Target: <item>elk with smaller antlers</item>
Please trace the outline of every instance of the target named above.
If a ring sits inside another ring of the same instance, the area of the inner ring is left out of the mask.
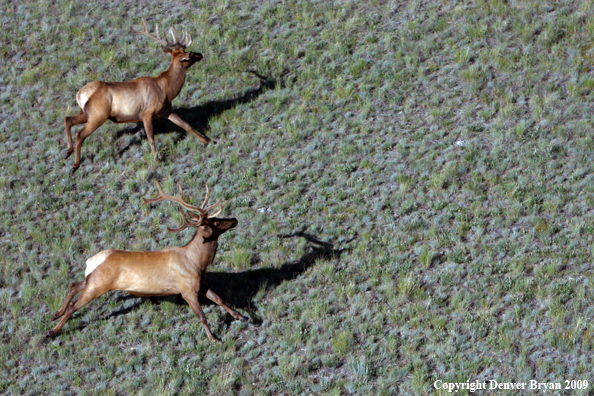
[[[216,218],[224,206],[220,199],[216,204],[206,207],[210,194],[206,185],[206,197],[201,206],[194,206],[184,201],[182,194],[182,186],[178,183],[180,195],[176,197],[165,194],[157,180],[158,197],[150,199],[143,198],[145,203],[152,203],[166,200],[178,203],[184,223],[177,229],[168,228],[168,232],[178,232],[188,227],[196,227],[197,231],[191,242],[182,247],[170,247],[157,251],[137,251],[107,250],[99,253],[87,260],[84,280],[70,284],[63,306],[53,315],[53,320],[63,317],[56,326],[49,330],[47,336],[54,336],[74,313],[94,299],[109,291],[120,290],[142,297],[181,294],[203,326],[210,341],[222,341],[213,335],[208,326],[206,318],[198,299],[197,293],[199,292],[226,310],[234,319],[244,321],[249,320],[226,305],[220,297],[203,284],[203,276],[208,266],[213,262],[216,252],[219,236],[237,225],[236,218]],[[71,301],[78,292],[82,292],[77,300]],[[217,207],[216,211],[209,213]]]
[[[68,146],[65,158],[69,157],[74,150],[70,127],[80,124],[85,124],[83,128],[76,133],[76,149],[75,162],[71,172],[74,173],[80,166],[81,145],[87,137],[108,120],[118,123],[143,122],[146,135],[153,155],[157,155],[155,147],[152,123],[154,119],[167,118],[174,123],[194,135],[206,146],[211,140],[207,137],[195,131],[191,126],[172,111],[171,103],[181,90],[185,81],[187,69],[204,57],[199,53],[184,51],[192,42],[191,38],[185,31],[180,40],[174,27],[170,30],[174,41],[170,44],[167,39],[161,39],[159,33],[157,24],[156,37],[148,32],[146,22],[143,16],[144,31],[136,31],[130,27],[130,33],[144,35],[161,44],[163,51],[171,55],[171,62],[167,70],[161,73],[156,77],[141,77],[128,82],[111,82],[95,81],[86,85],[78,91],[76,99],[81,110],[78,115],[64,118],[65,126],[65,132]]]

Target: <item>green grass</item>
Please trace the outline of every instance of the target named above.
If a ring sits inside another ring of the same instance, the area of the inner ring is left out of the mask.
[[[593,294],[594,214],[594,141],[592,135],[594,107],[594,7],[591,2],[499,1],[246,2],[209,0],[198,2],[158,2],[140,7],[127,2],[85,4],[73,1],[4,3],[0,6],[2,66],[0,70],[0,250],[0,393],[13,394],[420,394],[433,394],[433,381],[561,382],[565,380],[594,380]],[[191,230],[169,236],[165,227],[181,224],[176,205],[144,206],[141,197],[153,196],[156,178],[170,194],[180,180],[187,198],[199,203],[207,182],[214,198],[228,200],[224,215],[238,217],[239,227],[221,237],[217,258],[206,279],[215,291],[257,324],[234,323],[217,305],[203,303],[212,330],[224,343],[211,345],[196,317],[181,299],[131,299],[123,293],[108,293],[75,314],[55,339],[44,339],[53,312],[61,305],[70,282],[82,280],[85,259],[104,249],[154,250],[189,241]],[[141,27],[140,15],[163,31],[173,24],[192,33],[192,49],[208,57],[190,69],[183,90],[173,104],[180,116],[219,142],[206,147],[167,121],[157,123],[155,141],[162,160],[152,158],[146,137],[131,125],[106,123],[84,142],[80,170],[68,176],[74,158],[65,159],[64,116],[76,114],[76,91],[93,80],[120,81],[163,72],[169,60],[153,41],[128,34],[129,26]],[[586,390],[561,391],[572,395],[593,394],[593,384]]]

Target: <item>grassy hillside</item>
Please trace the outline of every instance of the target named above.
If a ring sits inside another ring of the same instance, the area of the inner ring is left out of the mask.
[[[447,394],[433,389],[433,382],[497,381],[508,382],[588,380],[588,389],[557,392],[572,395],[594,394],[593,258],[594,248],[594,121],[594,2],[525,0],[439,1],[158,1],[140,5],[124,2],[27,1],[0,3],[0,202],[0,394],[242,394]],[[55,339],[43,339],[70,283],[83,279],[85,259],[104,249],[153,250],[190,241],[192,230],[167,235],[166,227],[181,224],[178,208],[171,204],[142,205],[142,198],[155,195],[155,179],[171,194],[180,181],[191,201],[200,202],[207,182],[213,198],[229,200],[223,215],[238,217],[239,227],[221,237],[218,254],[206,282],[254,324],[234,322],[220,307],[202,299],[210,327],[224,343],[210,344],[197,318],[181,298],[136,299],[119,292],[108,293],[76,313]],[[107,123],[84,142],[80,170],[69,176],[74,159],[63,160],[66,149],[63,116],[77,114],[76,91],[93,80],[120,81],[160,73],[170,62],[154,41],[127,33],[130,25],[141,29],[141,15],[163,31],[173,25],[189,31],[195,39],[189,50],[202,52],[208,59],[193,66],[174,107],[180,116],[219,142],[207,147],[166,120],[156,124],[156,145],[162,159],[153,159],[141,125]]]

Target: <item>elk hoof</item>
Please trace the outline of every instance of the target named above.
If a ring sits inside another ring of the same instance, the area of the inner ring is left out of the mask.
[[[50,338],[54,336],[57,333],[52,329],[50,329],[46,334],[45,338]]]
[[[51,320],[53,321],[57,319],[59,316],[59,311],[55,312],[52,316]]]
[[[212,342],[215,342],[222,343],[222,340],[217,337],[213,335],[211,339],[210,337],[210,341]]]
[[[68,159],[73,152],[75,150],[67,150],[66,155],[65,153],[64,159]]]
[[[252,320],[244,316],[241,316],[240,319],[243,322],[249,322]]]
[[[74,175],[74,174],[79,167],[80,166],[73,166],[70,172],[70,176]]]

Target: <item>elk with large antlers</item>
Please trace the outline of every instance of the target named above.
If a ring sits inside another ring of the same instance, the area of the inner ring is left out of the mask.
[[[203,284],[203,275],[215,257],[219,236],[228,230],[234,228],[238,223],[235,218],[215,218],[222,210],[223,204],[220,200],[215,204],[207,207],[209,191],[206,185],[206,198],[201,206],[193,206],[184,201],[179,183],[180,196],[176,197],[165,194],[157,181],[159,196],[152,199],[144,199],[145,203],[152,203],[166,200],[178,203],[182,214],[183,223],[179,228],[173,229],[168,228],[169,232],[177,232],[189,227],[196,227],[197,231],[191,242],[184,247],[170,247],[157,251],[141,251],[105,250],[86,260],[85,280],[70,284],[64,303],[54,315],[52,319],[62,318],[57,325],[47,332],[47,336],[53,336],[61,329],[74,312],[108,291],[121,290],[140,297],[181,294],[203,326],[210,341],[220,341],[209,329],[206,318],[198,299],[197,292],[201,293],[214,302],[222,307],[235,319],[246,321],[246,318],[225,304],[221,298]],[[72,301],[73,297],[82,290],[81,295],[76,301]]]
[[[141,77],[128,82],[109,82],[97,81],[89,83],[78,91],[76,98],[81,111],[78,115],[64,118],[66,135],[68,147],[65,158],[69,157],[74,150],[71,131],[72,125],[85,124],[83,128],[76,133],[76,154],[72,174],[79,168],[81,147],[84,140],[108,119],[117,123],[143,122],[145,131],[151,148],[152,154],[156,156],[152,122],[159,118],[167,118],[180,127],[196,136],[205,146],[212,140],[194,130],[191,126],[172,111],[171,103],[181,90],[185,81],[186,72],[189,67],[203,58],[202,54],[184,51],[192,42],[191,38],[185,31],[180,40],[174,27],[170,30],[174,41],[170,44],[167,39],[161,39],[157,28],[155,37],[148,32],[146,22],[143,16],[144,31],[136,31],[130,27],[130,33],[144,35],[161,44],[164,51],[171,55],[171,62],[167,70],[161,73],[156,77]]]

